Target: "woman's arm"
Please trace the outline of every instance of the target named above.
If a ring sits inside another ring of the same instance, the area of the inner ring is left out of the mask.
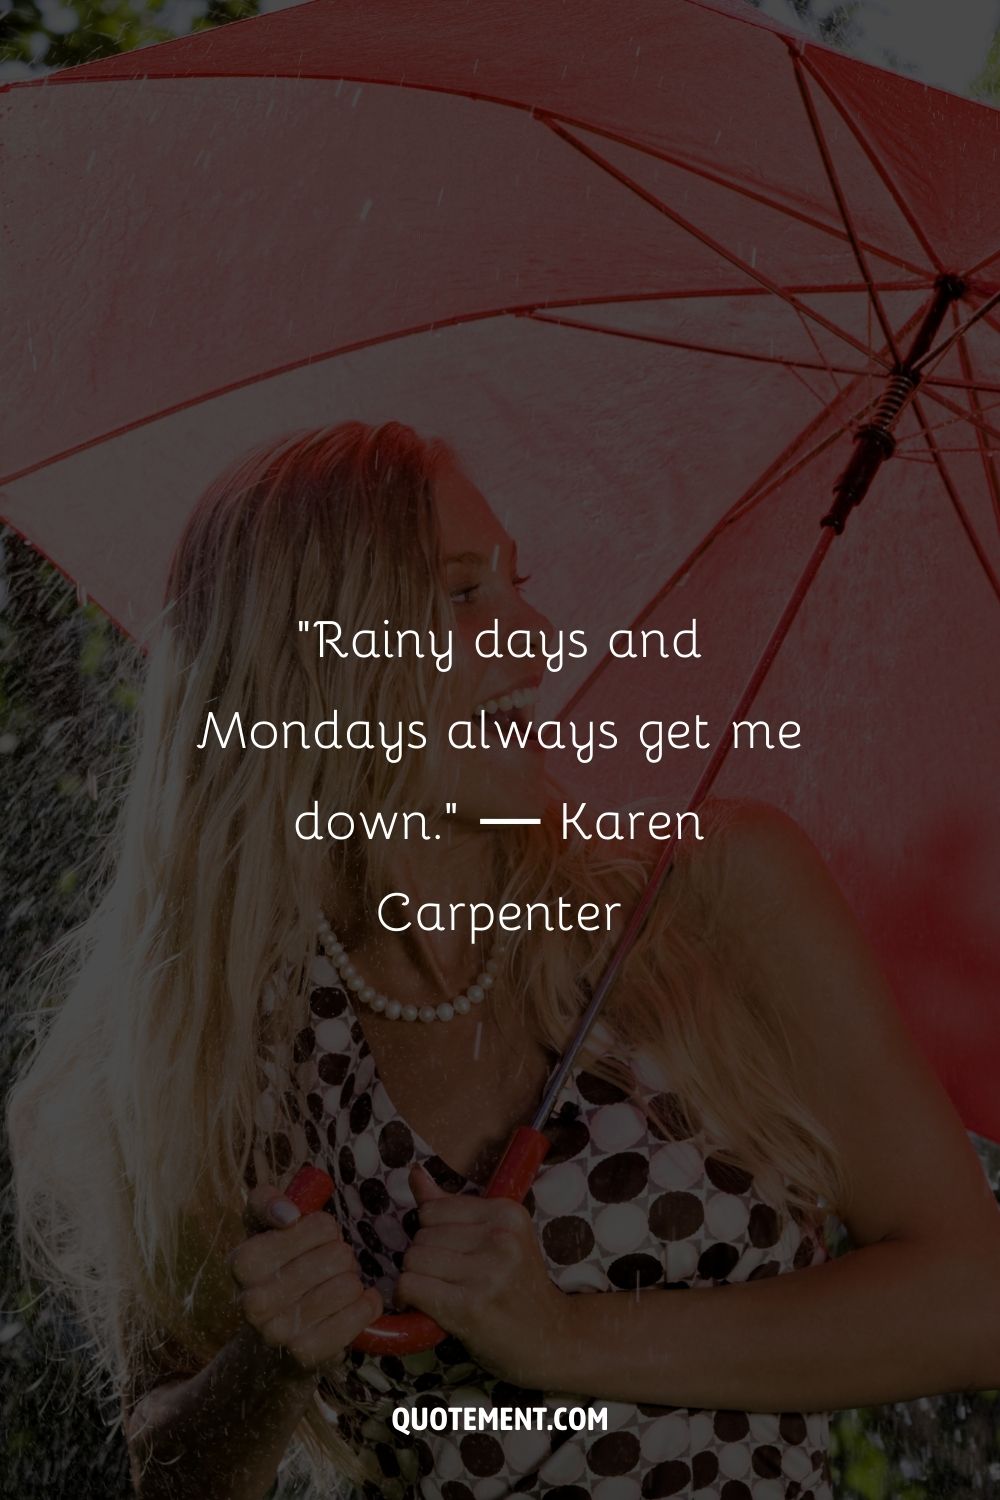
[[[906,1240],[887,1240],[820,1265],[761,1280],[687,1292],[658,1290],[567,1298],[561,1336],[550,1343],[541,1373],[543,1386],[614,1400],[753,1411],[827,1410],[908,1400],[941,1392],[1000,1388],[1000,1352],[996,1339],[997,1259],[974,1261],[968,1253]]]
[[[298,1209],[272,1186],[261,1185],[250,1196],[245,1217],[249,1235],[228,1256],[231,1273],[223,1266],[204,1279],[202,1316],[209,1325],[234,1329],[215,1358],[194,1374],[157,1384],[142,1395],[125,1421],[135,1490],[141,1500],[264,1500],[294,1430],[312,1400],[318,1376],[383,1309],[377,1291],[363,1288],[353,1252],[342,1240],[335,1218],[323,1212],[300,1215]]]
[[[951,1101],[907,1030],[854,918],[819,856],[794,823],[769,809],[750,807],[729,827],[723,937],[742,952],[748,975],[781,1001],[803,1100],[827,1128],[841,1153],[847,1182],[846,1200],[834,1206],[859,1248],[830,1262],[759,1281],[691,1290],[563,1296],[547,1283],[528,1215],[519,1206],[464,1198],[449,1204],[422,1188],[421,1232],[408,1255],[400,1292],[464,1340],[492,1368],[525,1385],[639,1402],[769,1411],[826,1409],[899,1400],[947,1390],[1000,1388],[1000,1211]],[[479,1240],[465,1218],[485,1213]],[[467,1274],[474,1256],[487,1264],[477,1276]]]
[[[206,1367],[193,1376],[160,1383],[141,1399],[125,1423],[135,1492],[143,1500],[260,1500],[268,1493],[294,1430],[312,1400],[317,1375],[300,1369],[283,1351],[267,1347],[248,1325],[233,1337]]]
[[[725,925],[734,951],[744,954],[752,981],[779,997],[796,1058],[804,1101],[828,1128],[843,1158],[849,1196],[836,1210],[859,1248],[823,1264],[760,1281],[683,1293],[577,1298],[566,1312],[577,1375],[572,1388],[627,1399],[763,1410],[836,1408],[906,1399],[947,1390],[1000,1388],[1000,1211],[964,1129],[944,1089],[905,1026],[872,954],[837,886],[809,841],[791,820],[767,807],[743,809],[728,834]]]

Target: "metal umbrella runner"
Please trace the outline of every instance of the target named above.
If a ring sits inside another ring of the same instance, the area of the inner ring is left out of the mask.
[[[564,767],[568,785],[607,804],[646,796],[695,807],[711,789],[758,794],[790,808],[825,851],[870,930],[909,1021],[970,1127],[1000,1137],[996,1084],[1000,1034],[992,1015],[1000,964],[995,918],[1000,814],[986,801],[1000,741],[992,651],[999,594],[1000,196],[982,189],[994,173],[1000,114],[805,44],[734,5],[719,3],[518,4],[498,14],[314,3],[7,89],[1,105],[11,154],[6,251],[31,316],[13,308],[3,362],[12,381],[3,458],[4,516],[140,639],[155,617],[171,545],[204,482],[259,436],[345,417],[398,418],[451,438],[532,563],[546,612],[597,637],[618,625],[706,624],[711,673],[608,659],[549,685],[564,717],[610,712],[627,732],[669,708],[669,718],[802,720],[810,742],[799,758],[741,759],[724,741],[657,761],[636,753]],[[595,1014],[671,865],[668,845],[584,1020]],[[549,1095],[518,1149],[525,1166],[503,1189],[523,1194],[539,1161]]]

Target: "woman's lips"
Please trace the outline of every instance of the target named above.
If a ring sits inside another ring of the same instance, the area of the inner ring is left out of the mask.
[[[482,716],[487,725],[494,724],[506,730],[515,724],[522,732],[507,743],[496,747],[502,749],[528,748],[540,751],[532,726],[532,712],[537,699],[537,690],[533,687],[519,687],[478,704],[473,712],[474,721]]]
[[[533,707],[537,699],[537,690],[533,687],[515,687],[495,698],[490,698],[479,704],[473,709],[474,715],[484,711],[490,718],[502,713],[509,714],[518,709]]]

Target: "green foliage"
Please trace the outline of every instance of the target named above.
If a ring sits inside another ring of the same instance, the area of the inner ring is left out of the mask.
[[[257,0],[148,0],[148,4],[136,4],[129,0],[16,0],[0,23],[0,58],[34,67],[59,68],[78,65],[195,31],[258,14]]]
[[[974,96],[988,102],[1000,103],[1000,30],[994,37],[982,71],[975,81],[972,91]]]
[[[850,49],[856,37],[856,28],[862,8],[861,0],[853,0],[828,8],[824,7],[817,13],[812,0],[784,0],[789,22],[794,21],[810,30],[820,39],[830,45]],[[747,0],[757,8],[762,8],[762,0]],[[768,7],[769,13],[781,17],[774,7]]]

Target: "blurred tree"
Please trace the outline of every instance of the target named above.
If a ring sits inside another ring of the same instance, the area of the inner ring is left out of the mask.
[[[810,31],[819,39],[831,45],[850,49],[855,37],[864,0],[851,0],[847,3],[833,3],[829,0],[747,0],[756,8],[763,9],[776,20],[794,21],[799,27]]]
[[[974,82],[972,91],[975,96],[987,101],[1000,101],[1000,29],[994,37],[982,71]]]
[[[128,0],[14,0],[0,17],[0,60],[3,64],[3,78],[30,77],[44,70],[76,65],[259,13],[256,0],[150,0],[147,5]]]

